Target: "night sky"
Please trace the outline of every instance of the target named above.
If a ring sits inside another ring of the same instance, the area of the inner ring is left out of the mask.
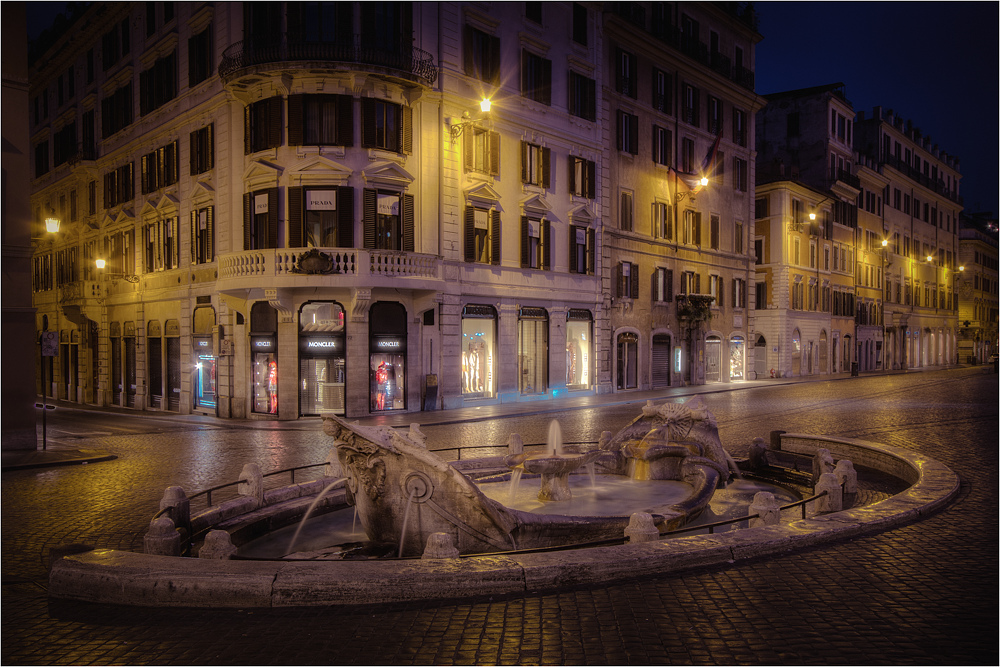
[[[1000,143],[998,131],[998,25],[1000,21],[1000,4],[992,2],[756,2],[763,38],[756,50],[756,89],[761,94],[842,82],[855,111],[864,111],[869,118],[874,105],[895,110],[902,118],[910,120],[945,151],[960,158],[965,206],[968,211],[998,211],[998,186],[1000,175],[996,153]],[[27,2],[29,39],[38,36],[65,7],[65,2]]]

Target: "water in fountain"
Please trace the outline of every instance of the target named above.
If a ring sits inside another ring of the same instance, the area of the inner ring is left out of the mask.
[[[627,516],[636,511],[648,511],[652,508],[666,506],[687,498],[692,492],[692,485],[679,481],[666,480],[640,481],[632,480],[620,475],[596,475],[593,485],[588,474],[569,475],[568,481],[572,491],[572,499],[556,502],[543,501],[537,497],[541,483],[540,477],[526,477],[521,480],[516,496],[510,497],[508,483],[482,481],[477,484],[480,490],[488,497],[503,503],[508,507],[534,514],[555,514],[567,516]]]
[[[317,505],[328,492],[338,485],[346,482],[346,478],[339,478],[328,485],[319,493],[310,505],[299,524],[288,546],[287,553],[294,553],[294,547],[303,527]]]
[[[554,419],[550,421],[547,443],[549,456],[560,457],[562,454],[562,438],[561,427],[558,421]]]
[[[516,467],[511,470],[509,491],[508,493],[510,501],[516,497],[518,490],[520,481],[523,474],[523,468],[519,467]]]
[[[404,546],[407,526],[410,514],[410,511],[413,504],[413,500],[418,490],[414,488],[410,490],[410,492],[404,512],[399,545],[398,556],[402,557]]]

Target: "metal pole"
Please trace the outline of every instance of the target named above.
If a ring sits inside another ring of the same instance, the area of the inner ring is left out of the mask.
[[[40,344],[40,361],[42,377],[42,391],[43,395],[42,408],[42,413],[43,417],[42,421],[43,431],[43,451],[47,451],[47,437],[46,414],[47,394],[46,383],[47,379],[44,367],[44,357],[42,354],[42,348]]]

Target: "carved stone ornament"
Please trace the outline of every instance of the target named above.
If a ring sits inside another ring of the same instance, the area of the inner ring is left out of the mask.
[[[329,255],[315,248],[311,248],[306,252],[300,255],[297,260],[296,265],[292,272],[306,274],[329,274],[338,272],[335,265],[333,258]]]

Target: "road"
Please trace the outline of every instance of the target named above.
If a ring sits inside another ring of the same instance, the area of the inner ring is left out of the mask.
[[[49,413],[49,441],[55,446],[97,447],[119,458],[91,465],[3,472],[3,664],[567,664],[737,664],[900,664],[904,663],[997,664],[998,381],[980,368],[899,374],[759,387],[703,395],[718,419],[721,438],[733,455],[742,456],[752,438],[779,429],[875,440],[929,454],[952,468],[963,481],[959,499],[934,516],[886,533],[720,569],[708,569],[641,581],[554,593],[380,607],[320,608],[280,610],[145,610],[48,601],[46,591],[49,550],[72,544],[137,551],[165,487],[177,484],[191,492],[235,479],[245,462],[257,462],[264,471],[323,461],[331,445],[316,419],[287,424],[228,422],[206,418],[149,417],[58,409]],[[550,419],[559,419],[565,441],[595,441],[603,430],[617,430],[638,413],[636,404],[599,406],[549,413],[436,425],[446,413],[415,415],[434,448],[445,450],[473,443],[502,443],[516,430],[528,442],[544,442]]]

